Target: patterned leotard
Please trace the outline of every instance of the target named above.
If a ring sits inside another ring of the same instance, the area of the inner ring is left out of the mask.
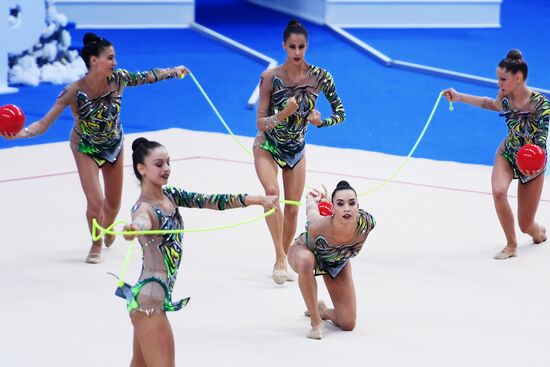
[[[306,232],[302,233],[295,241],[298,244],[303,244],[312,251],[316,259],[315,275],[323,275],[328,274],[334,279],[346,265],[350,259],[356,256],[362,248],[365,241],[370,231],[375,227],[376,223],[375,218],[369,213],[360,208],[357,220],[357,228],[355,237],[349,244],[335,244],[331,235],[332,234],[325,230],[326,226],[319,225],[320,221],[326,221],[331,219],[325,217],[321,217],[318,210],[317,205],[309,195],[306,200],[307,204],[307,212],[308,222],[306,226]]]
[[[143,236],[139,237],[143,252],[143,261],[142,272],[137,282],[133,287],[127,284],[117,289],[117,295],[126,299],[129,312],[140,311],[148,314],[179,310],[188,303],[189,298],[173,302],[171,297],[182,255],[182,244],[183,234],[171,234]],[[168,186],[162,189],[164,194],[171,202],[174,209],[170,212],[166,212],[153,205],[153,210],[158,220],[160,230],[176,230],[184,228],[182,218],[177,207],[198,208],[204,208],[216,210],[244,207],[246,194],[221,194],[207,195],[190,192]],[[136,210],[140,203],[136,203],[132,211]]]
[[[516,156],[519,149],[526,144],[534,144],[539,146],[546,152],[547,137],[550,120],[550,102],[545,96],[537,92],[532,92],[529,102],[529,107],[524,111],[515,110],[511,107],[509,99],[505,96],[502,100],[503,112],[508,130],[508,135],[504,142],[504,149],[501,154],[508,160],[513,170],[514,178],[519,178],[521,183],[525,183],[533,179],[538,176],[525,176],[519,170],[516,163]],[[543,174],[543,169],[539,174]]]
[[[119,117],[121,106],[122,90],[127,86],[138,86],[149,82],[152,71],[140,72],[129,72],[123,69],[114,70],[108,79],[108,83],[112,90],[103,95],[93,99],[88,98],[87,94],[80,90],[76,92],[77,108],[76,123],[73,131],[76,135],[72,140],[73,148],[91,157],[100,168],[107,162],[113,164],[117,159],[123,146],[123,130]]]
[[[292,168],[300,161],[304,154],[305,142],[305,135],[308,123],[307,118],[313,109],[320,92],[322,91],[330,104],[333,115],[323,120],[322,127],[331,126],[341,123],[345,118],[345,112],[341,101],[336,92],[334,81],[331,74],[326,70],[309,64],[308,69],[309,80],[305,84],[296,86],[287,86],[279,76],[274,75],[272,82],[272,91],[268,114],[273,115],[283,110],[289,98],[295,97],[299,105],[298,110],[293,114],[270,130],[263,133],[265,140],[261,146],[264,150],[269,151],[276,162],[281,168],[287,167]]]

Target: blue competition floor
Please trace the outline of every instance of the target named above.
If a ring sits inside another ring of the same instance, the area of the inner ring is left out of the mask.
[[[310,48],[306,58],[311,63],[327,68],[333,75],[348,116],[344,124],[330,129],[309,128],[308,142],[322,145],[369,150],[406,156],[424,125],[439,91],[449,86],[469,93],[494,96],[497,89],[419,73],[383,66],[326,28],[304,21],[310,33]],[[540,44],[547,39],[550,31],[542,25],[550,6],[540,1],[524,5],[518,0],[505,0],[502,9],[502,30],[348,30],[392,58],[494,78],[495,66],[511,47],[520,48],[530,66],[529,84],[546,89],[550,88],[550,79],[545,67],[547,52]],[[119,66],[132,70],[139,70],[183,64],[190,67],[236,134],[255,136],[255,111],[246,108],[246,103],[265,65],[192,30],[102,30],[96,32],[112,41],[116,49]],[[226,132],[190,79],[186,78],[127,90],[124,96],[122,119],[126,132],[148,131],[174,127],[205,131]],[[446,103],[441,103],[430,128],[414,156],[419,157],[468,163],[491,164],[496,147],[506,132],[504,124],[497,114],[458,104],[453,113],[449,112]],[[197,22],[284,63],[285,55],[281,47],[282,33],[289,16],[239,1],[197,1]],[[23,107],[30,122],[38,118],[49,109],[62,86],[42,85],[36,88],[22,87],[19,94],[0,96],[0,105],[13,103]],[[73,122],[67,111],[46,134],[35,139],[10,142],[0,141],[0,148],[13,146],[66,140]],[[72,30],[75,46],[79,47],[84,30]],[[324,116],[331,111],[324,100],[318,106]]]

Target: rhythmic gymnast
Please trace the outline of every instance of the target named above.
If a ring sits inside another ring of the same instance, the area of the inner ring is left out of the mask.
[[[481,97],[460,93],[451,88],[443,91],[447,99],[454,102],[462,102],[493,111],[502,111],[508,130],[508,134],[500,144],[496,152],[491,179],[493,197],[496,211],[507,241],[506,246],[493,257],[497,259],[506,259],[517,256],[517,242],[514,221],[514,215],[508,201],[507,194],[512,179],[519,179],[518,192],[518,219],[520,230],[531,236],[535,244],[543,243],[547,239],[545,227],[534,221],[543,188],[545,167],[536,172],[522,172],[516,163],[516,154],[521,147],[526,144],[534,144],[539,146],[546,152],[547,137],[550,119],[550,103],[546,97],[539,93],[528,88],[526,81],[528,73],[528,67],[521,54],[518,50],[512,49],[498,65],[496,72],[498,80],[499,90],[496,99]]]
[[[87,202],[86,216],[90,232],[92,227],[92,218],[96,218],[102,226],[109,225],[115,220],[120,208],[123,179],[123,131],[119,116],[124,87],[141,85],[167,79],[181,77],[189,72],[185,67],[179,66],[167,69],[153,69],[143,72],[129,72],[123,69],[114,69],[117,65],[114,47],[108,40],[91,33],[86,33],[83,39],[84,47],[79,51],[88,69],[87,75],[64,88],[51,109],[44,117],[30,125],[14,136],[0,132],[7,138],[30,138],[44,133],[60,115],[66,107],[70,106],[75,122],[70,138],[70,144],[76,163],[80,180]],[[101,241],[93,241],[85,262],[95,264],[100,262]],[[110,247],[116,237],[108,235],[104,240],[105,247]],[[99,180],[99,171],[102,171],[105,189],[103,194]]]
[[[170,299],[182,255],[182,234],[140,235],[139,240],[143,250],[143,262],[142,271],[137,283],[133,286],[125,285],[118,290],[126,300],[134,330],[132,367],[145,366],[175,366],[174,338],[165,311],[178,311],[187,304],[189,298],[175,302]],[[277,206],[277,196],[253,196],[245,194],[224,194],[206,195],[187,191],[166,185],[170,174],[170,158],[166,149],[160,143],[139,138],[132,143],[134,172],[141,184],[141,195],[132,209],[132,223],[124,226],[123,231],[159,230],[174,230],[183,229],[183,223],[178,207],[220,210],[245,207],[251,205],[262,205],[267,211]],[[128,234],[123,237],[128,240],[132,240],[137,236]]]
[[[306,231],[296,238],[289,250],[288,257],[289,264],[298,274],[299,286],[307,308],[306,315],[311,317],[311,324],[312,328],[307,337],[313,339],[323,339],[323,320],[329,320],[343,330],[349,331],[354,329],[356,321],[356,298],[351,269],[351,259],[359,253],[369,233],[375,226],[376,222],[372,215],[359,208],[356,191],[345,181],[340,181],[331,196],[334,212],[333,216],[320,216],[318,204],[327,195],[319,192],[307,195],[306,202],[307,222]],[[335,308],[328,308],[323,301],[317,301],[317,284],[315,276],[322,275],[333,304]]]
[[[327,127],[341,123],[345,118],[345,112],[341,101],[337,94],[333,78],[327,70],[307,63],[304,58],[308,45],[308,37],[306,28],[295,20],[291,20],[284,31],[283,44],[287,57],[284,64],[264,72],[261,77],[259,104],[257,112],[257,125],[258,131],[253,148],[256,173],[267,195],[280,195],[277,175],[279,166],[282,170],[284,197],[288,200],[300,200],[305,184],[305,135],[308,123],[320,127]],[[282,284],[287,280],[291,280],[287,272],[286,255],[296,231],[298,207],[285,204],[284,215],[279,210],[273,215],[265,218],[275,247],[276,257],[273,272],[274,283]],[[317,97],[322,91],[332,107],[333,116],[323,119],[315,107]]]

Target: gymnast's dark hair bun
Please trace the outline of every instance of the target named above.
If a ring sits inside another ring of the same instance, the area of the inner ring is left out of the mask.
[[[337,185],[331,196],[332,202],[334,199],[334,195],[335,197],[336,192],[343,190],[352,190],[356,195],[356,192],[354,188],[346,181],[345,180],[341,180]]]
[[[301,34],[305,36],[306,40],[308,39],[308,35],[307,30],[299,21],[295,19],[291,19],[288,23],[287,26],[284,31],[283,40],[285,41],[289,38],[291,34]]]
[[[344,180],[342,180],[337,184],[336,189],[351,189],[351,188],[350,184],[346,181]]]
[[[150,153],[154,149],[158,147],[162,147],[162,145],[155,141],[150,141],[143,137],[139,137],[133,141],[132,146],[132,152],[133,168],[134,172],[139,181],[142,181],[142,177],[137,168],[138,164],[144,164],[146,158]]]
[[[295,19],[292,19],[288,22],[287,27],[292,27],[301,25],[299,21]]]
[[[83,37],[83,41],[84,47],[80,51],[80,55],[84,61],[89,70],[90,64],[90,58],[93,56],[98,57],[104,49],[113,45],[107,39],[100,37],[95,34],[91,32],[87,32]]]
[[[527,80],[528,72],[528,68],[527,64],[524,60],[521,52],[517,49],[511,49],[507,54],[505,58],[499,62],[498,66],[515,75],[519,72],[523,74],[524,81]]]
[[[506,58],[508,58],[512,60],[521,60],[523,59],[522,54],[518,49],[511,49],[506,56]]]
[[[140,138],[135,139],[132,144],[132,151],[136,151],[140,144],[149,142],[148,139],[147,139],[143,137],[138,137]]]
[[[96,34],[91,32],[88,32],[84,35],[83,39],[83,43],[85,46],[90,44],[90,43],[99,41],[101,39]]]

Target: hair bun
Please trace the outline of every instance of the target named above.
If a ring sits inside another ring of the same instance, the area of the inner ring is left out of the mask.
[[[518,61],[523,59],[522,54],[518,49],[513,49],[508,52],[506,57],[512,60],[516,60]]]
[[[143,143],[147,143],[148,141],[147,139],[143,137],[138,137],[140,138],[135,139],[132,144],[132,151],[136,151],[137,148]]]
[[[100,39],[96,34],[91,32],[87,32],[84,36],[83,39],[83,43],[85,46],[91,43],[99,41]]]
[[[288,22],[287,27],[292,27],[299,26],[301,25],[299,21],[295,19],[292,19]]]
[[[283,36],[283,41],[286,42],[291,35],[291,34],[304,35],[306,42],[308,38],[308,34],[307,30],[304,25],[302,25],[299,21],[295,19],[291,19],[288,23],[284,31]]]
[[[346,181],[344,180],[342,180],[337,184],[336,189],[338,190],[347,189],[351,189],[351,185]]]
[[[353,191],[357,196],[357,194],[355,190],[347,181],[343,180],[341,180],[337,185],[333,192],[331,196],[331,201],[335,202],[334,201],[335,195],[338,191],[345,190],[349,190]]]

